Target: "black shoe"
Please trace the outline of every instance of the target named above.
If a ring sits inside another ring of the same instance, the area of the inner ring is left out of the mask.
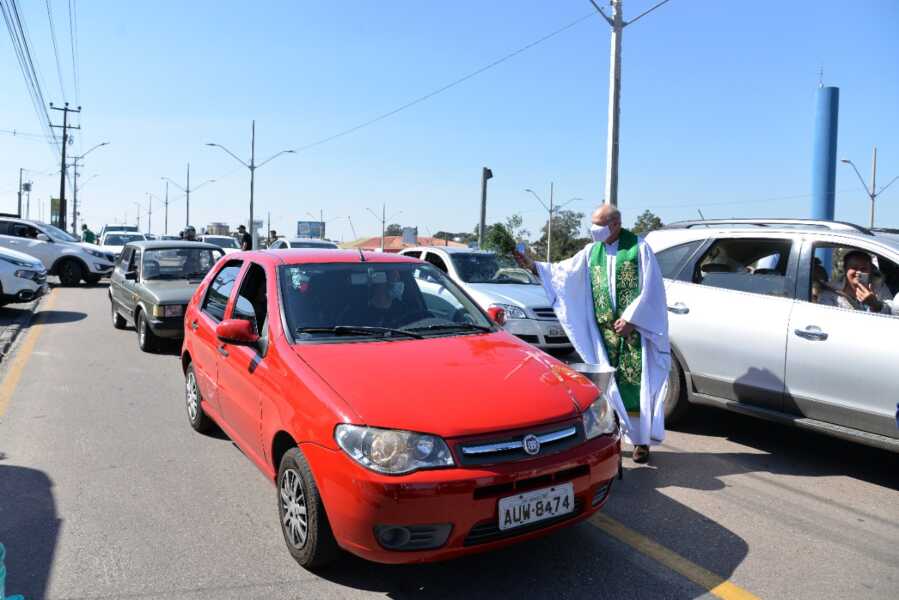
[[[642,464],[648,462],[650,453],[649,446],[647,445],[638,445],[635,446],[632,454],[632,458],[634,462]]]

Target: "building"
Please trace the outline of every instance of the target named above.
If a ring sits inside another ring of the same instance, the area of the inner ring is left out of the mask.
[[[226,223],[218,222],[214,222],[208,224],[206,228],[206,234],[211,235],[222,235],[227,236],[231,234],[229,225]]]
[[[384,236],[384,252],[397,253],[406,248],[417,246],[446,246],[460,248],[464,248],[467,246],[461,243],[432,237],[418,236],[413,243],[407,236],[407,241],[404,241],[402,236]],[[345,243],[340,245],[342,248],[353,249],[361,249],[367,251],[375,251],[381,248],[381,236],[375,236]]]

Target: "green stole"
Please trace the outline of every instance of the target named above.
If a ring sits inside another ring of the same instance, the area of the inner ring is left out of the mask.
[[[639,413],[642,370],[642,351],[641,336],[635,329],[626,337],[618,336],[613,327],[614,323],[639,294],[639,248],[637,235],[623,228],[619,234],[615,268],[615,281],[616,309],[612,308],[606,261],[607,257],[604,243],[596,242],[592,250],[589,263],[595,315],[606,353],[611,365],[616,368],[615,377],[626,411]]]

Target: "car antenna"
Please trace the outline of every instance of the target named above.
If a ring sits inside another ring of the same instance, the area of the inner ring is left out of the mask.
[[[366,262],[366,261],[362,248],[359,248],[360,260],[360,262]]]

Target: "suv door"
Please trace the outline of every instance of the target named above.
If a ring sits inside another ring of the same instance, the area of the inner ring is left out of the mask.
[[[58,253],[52,242],[37,239],[37,235],[45,233],[28,223],[17,221],[6,221],[0,228],[1,237],[4,238],[2,246],[33,256],[42,262],[49,271],[58,255]]]
[[[784,392],[784,365],[787,329],[795,288],[795,273],[799,248],[791,237],[721,237],[710,239],[705,248],[687,262],[680,280],[669,281],[666,289],[668,305],[670,338],[690,374],[695,393],[781,411]]]
[[[834,285],[833,273],[842,271],[840,256],[848,250],[861,250],[877,257],[879,270],[886,280],[876,289],[881,296],[899,294],[899,253],[889,253],[873,244],[864,244],[855,239],[834,245],[811,239],[804,244],[800,261],[799,291],[789,325],[786,364],[786,379],[790,411],[806,417],[888,437],[899,438],[895,417],[899,395],[899,380],[895,373],[899,360],[899,350],[896,343],[899,338],[899,300],[895,302],[893,315],[880,314],[812,303],[812,284],[815,258],[822,260],[824,271],[828,270],[827,259],[833,255],[833,265],[827,285]]]

